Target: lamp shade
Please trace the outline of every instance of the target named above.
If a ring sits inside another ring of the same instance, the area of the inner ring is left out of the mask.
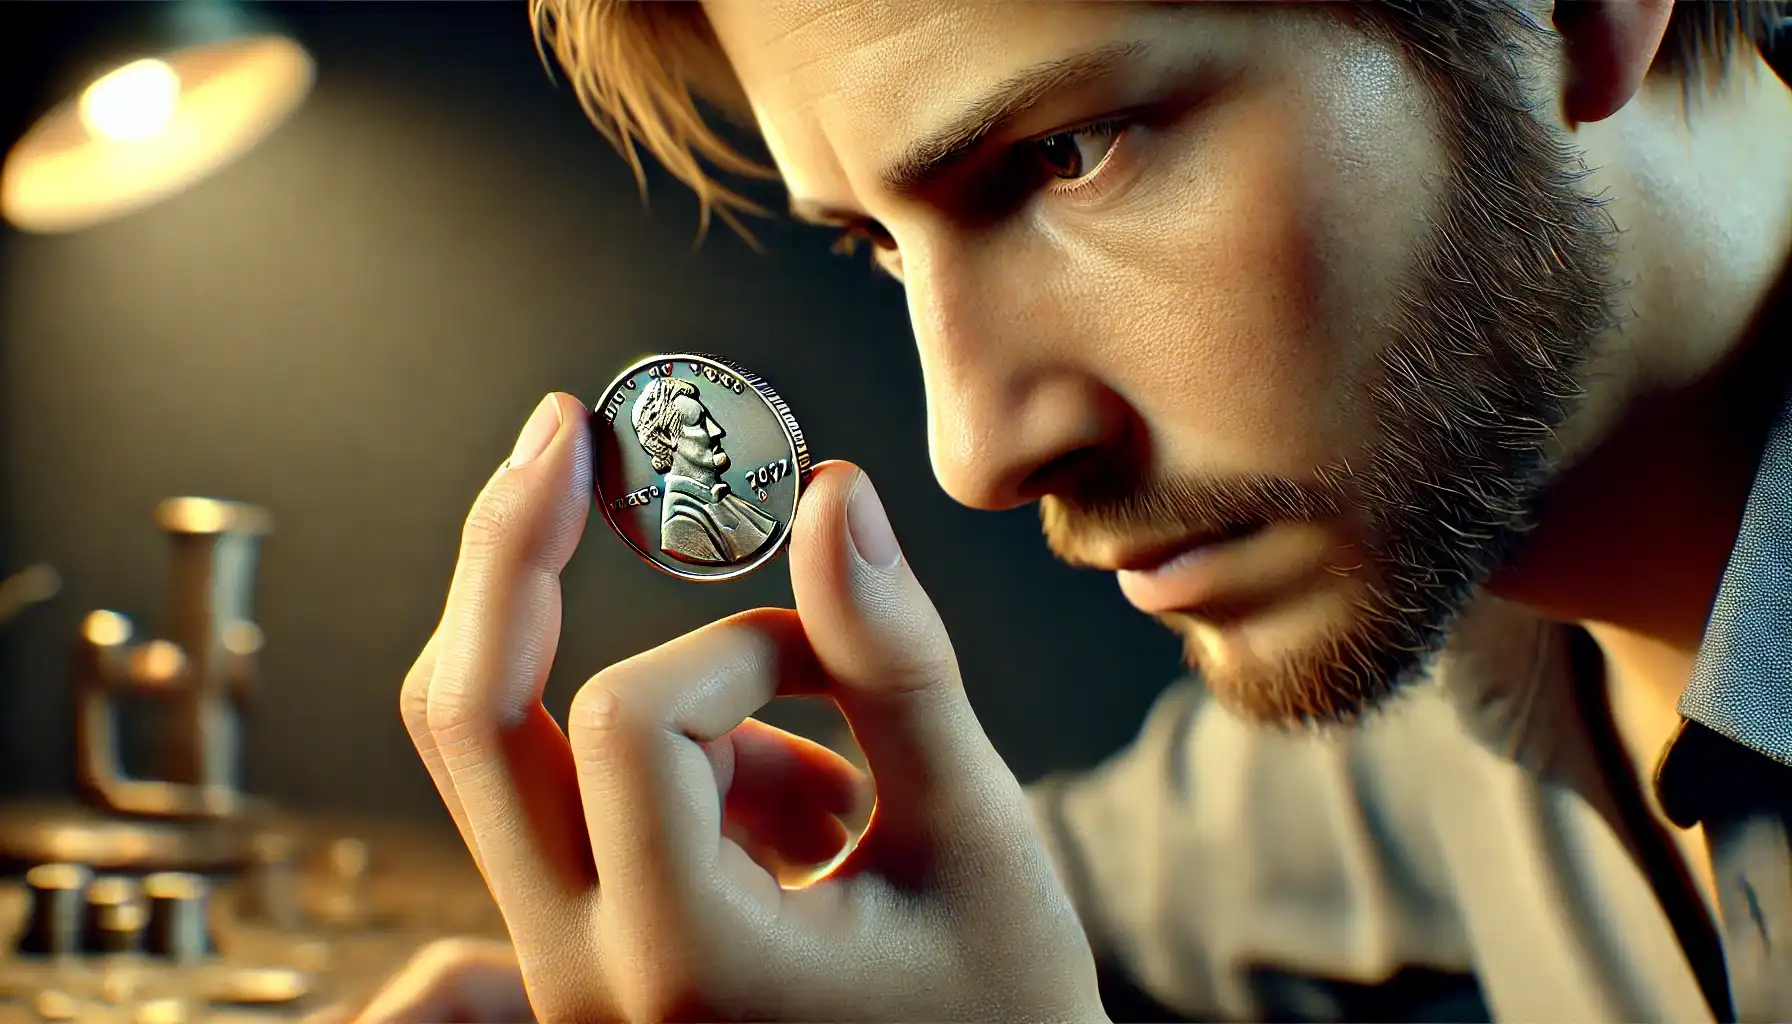
[[[313,83],[313,61],[294,40],[231,16],[229,4],[190,1],[166,6],[174,27],[99,74],[40,118],[13,147],[0,171],[0,215],[20,230],[44,233],[73,231],[118,217],[172,195],[200,181],[254,147],[299,107]]]

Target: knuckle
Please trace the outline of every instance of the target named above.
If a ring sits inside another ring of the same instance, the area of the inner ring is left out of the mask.
[[[430,685],[433,674],[428,665],[418,664],[408,672],[400,688],[400,714],[408,733],[414,738],[426,735],[429,729],[428,702]]]
[[[439,740],[457,736],[479,726],[487,716],[481,702],[464,686],[442,685],[438,682],[429,686],[423,698],[423,716],[424,728]]]
[[[575,695],[568,713],[569,740],[579,761],[583,763],[599,763],[611,759],[635,727],[631,711],[613,683],[612,678],[602,673],[585,683]]]

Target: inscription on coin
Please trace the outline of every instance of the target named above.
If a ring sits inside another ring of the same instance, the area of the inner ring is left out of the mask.
[[[634,551],[661,570],[692,581],[718,581],[743,576],[775,557],[785,544],[811,460],[800,428],[782,399],[759,377],[716,356],[657,355],[631,366],[612,383],[595,410],[593,424],[597,450],[595,481],[597,503],[609,525]]]

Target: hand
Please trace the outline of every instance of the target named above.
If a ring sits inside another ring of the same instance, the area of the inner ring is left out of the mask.
[[[1021,787],[979,729],[939,617],[903,559],[869,479],[846,463],[818,467],[794,523],[789,561],[797,609],[747,611],[603,670],[576,694],[564,735],[540,702],[561,626],[560,574],[586,526],[593,463],[586,410],[568,395],[547,400],[472,508],[443,618],[402,688],[406,726],[504,915],[534,1013],[544,1021],[708,1019],[808,1020],[1101,1019],[1093,961],[1077,918],[1034,832]],[[766,865],[768,847],[824,858],[848,842],[837,819],[851,804],[851,767],[830,752],[747,718],[777,695],[828,694],[845,713],[876,782],[876,806],[866,833],[830,874],[806,888],[783,888]]]

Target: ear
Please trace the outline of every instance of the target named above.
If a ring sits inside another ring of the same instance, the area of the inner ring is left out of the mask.
[[[1603,120],[1624,107],[1638,90],[1658,51],[1673,10],[1674,0],[1555,0],[1553,22],[1566,44],[1563,114],[1570,127]]]

